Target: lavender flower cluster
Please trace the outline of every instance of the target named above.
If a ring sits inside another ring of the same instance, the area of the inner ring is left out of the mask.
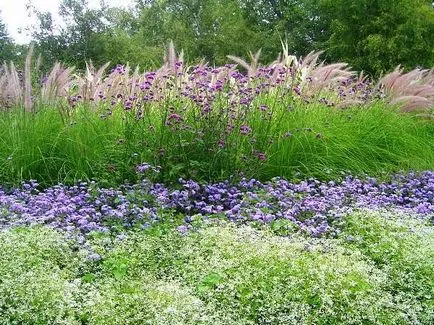
[[[171,211],[185,215],[184,224],[179,227],[179,231],[188,231],[196,217],[207,220],[213,217],[222,217],[238,223],[257,222],[266,224],[279,220],[286,220],[299,230],[312,236],[335,235],[339,232],[339,226],[343,216],[357,209],[388,209],[434,220],[434,171],[429,171],[418,174],[396,175],[388,182],[380,182],[373,178],[362,179],[349,176],[338,182],[331,181],[327,182],[311,179],[297,183],[292,183],[283,179],[275,179],[269,182],[263,183],[254,179],[248,180],[244,179],[233,185],[229,181],[213,184],[202,184],[192,181],[180,180],[180,187],[175,189],[159,184],[152,184],[147,181],[134,185],[123,186],[117,190],[100,188],[94,183],[81,183],[75,186],[59,185],[39,191],[37,183],[33,181],[22,185],[20,189],[8,191],[0,189],[0,229],[20,225],[44,224],[72,234],[84,235],[92,231],[110,232],[114,226],[131,227],[137,226],[146,227],[159,220],[161,211]]]
[[[83,234],[95,231],[109,232],[112,228],[120,225],[127,228],[139,225],[145,228],[150,223],[158,220],[156,207],[149,204],[143,194],[149,191],[140,188],[141,184],[134,186],[117,189],[108,189],[98,188],[94,182],[88,183],[83,182],[75,186],[67,186],[60,184],[41,191],[37,190],[39,185],[36,181],[31,181],[22,185],[21,189],[14,189],[10,191],[6,191],[0,188],[0,229],[16,226],[44,224],[73,235],[78,235],[79,240],[84,240]]]
[[[264,223],[270,223],[276,220],[289,220],[300,230],[315,237],[327,234],[332,236],[338,233],[341,219],[347,214],[359,209],[370,209],[374,210],[385,209],[411,214],[417,217],[434,218],[434,172],[429,171],[419,174],[411,173],[407,175],[393,175],[391,182],[379,182],[374,178],[361,179],[349,176],[340,182],[322,182],[315,179],[311,179],[297,183],[291,183],[283,179],[277,178],[270,182],[262,183],[254,179],[250,180],[243,180],[236,186],[226,182],[201,186],[197,183],[192,181],[183,181],[183,190],[169,191],[160,185],[156,185],[152,191],[162,206],[176,209],[184,214],[213,215],[224,215],[228,220],[244,223],[253,221]],[[191,222],[191,218],[187,217],[186,222]]]
[[[127,111],[133,110],[139,120],[147,114],[148,104],[160,104],[166,101],[175,100],[185,109],[175,113],[181,118],[187,107],[199,108],[202,117],[208,118],[215,111],[221,115],[222,106],[226,110],[225,114],[229,117],[228,129],[232,122],[243,117],[243,111],[254,104],[258,97],[272,95],[281,98],[287,96],[301,99],[308,103],[312,101],[334,106],[337,102],[360,100],[367,103],[373,96],[374,87],[367,79],[358,80],[355,74],[346,70],[333,69],[330,65],[331,72],[327,73],[326,68],[313,62],[309,69],[318,69],[317,73],[326,73],[314,77],[302,76],[303,65],[299,63],[288,66],[281,62],[266,66],[257,67],[246,74],[240,72],[235,64],[227,64],[223,66],[211,67],[203,64],[190,67],[185,67],[184,62],[180,60],[173,63],[173,66],[165,66],[157,70],[131,76],[129,66],[117,65],[92,93],[90,99],[80,93],[80,89],[72,91],[73,95],[69,97],[69,102],[73,107],[79,102],[110,103],[112,107],[119,104]],[[326,91],[321,95],[327,97],[315,98],[318,88]],[[106,117],[112,113],[111,109],[101,117]],[[261,111],[267,110],[266,106],[260,106]]]

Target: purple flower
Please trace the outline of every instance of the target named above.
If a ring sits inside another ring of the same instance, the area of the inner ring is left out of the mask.
[[[124,106],[125,110],[129,110],[132,109],[133,105],[133,102],[131,100],[127,100],[124,102]]]
[[[177,227],[177,231],[183,234],[187,233],[188,229],[188,227],[184,225],[181,225]]]
[[[264,161],[267,159],[266,155],[263,153],[261,152],[257,154],[259,160]]]
[[[224,148],[225,144],[225,141],[223,140],[218,140],[217,142],[217,146],[220,148]]]
[[[136,165],[136,169],[137,173],[143,173],[148,170],[152,167],[151,165],[146,163],[143,163],[141,164],[137,166]]]
[[[168,120],[174,120],[178,122],[183,120],[182,116],[179,115],[175,113],[173,113],[169,115]]]
[[[240,127],[240,131],[242,135],[246,135],[252,132],[252,130],[249,126],[244,124],[245,125],[241,125]]]
[[[20,188],[9,190],[0,189],[0,229],[23,225],[32,225],[43,224],[68,233],[68,236],[75,237],[83,244],[88,233],[95,231],[108,232],[118,228],[114,226],[146,228],[159,221],[158,211],[170,210],[183,214],[187,223],[192,221],[192,216],[201,215],[205,218],[212,216],[223,216],[234,222],[248,222],[254,220],[265,223],[280,219],[284,219],[294,224],[294,228],[313,236],[333,236],[338,233],[342,218],[358,209],[387,209],[434,220],[434,172],[428,171],[420,174],[394,175],[390,182],[381,182],[371,178],[364,179],[348,176],[340,182],[323,182],[312,178],[295,184],[279,178],[263,183],[254,179],[243,179],[237,183],[225,182],[203,184],[190,180],[180,180],[180,188],[173,189],[157,183],[153,184],[147,181],[132,185],[124,185],[117,189],[109,188],[99,188],[96,183],[81,182],[73,186],[58,185],[41,190],[36,181],[24,182]],[[144,172],[159,169],[143,162],[138,169]],[[183,234],[189,230],[188,226],[182,225],[177,228]],[[265,154],[256,152],[258,159],[265,158]]]

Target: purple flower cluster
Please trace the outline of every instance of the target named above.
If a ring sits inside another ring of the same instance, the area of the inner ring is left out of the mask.
[[[137,225],[144,226],[157,220],[156,208],[150,207],[145,198],[138,195],[147,191],[138,189],[146,184],[137,185],[133,187],[116,190],[112,189],[100,189],[93,183],[81,183],[76,186],[70,186],[58,185],[39,192],[37,183],[33,181],[27,184],[23,184],[22,188],[10,191],[0,190],[0,229],[13,226],[45,224],[68,233],[86,234],[92,231],[100,231],[107,232],[116,226],[131,227]]]
[[[350,97],[352,100],[357,100],[361,102],[366,102],[373,97],[381,95],[381,91],[375,88],[372,82],[364,78],[360,78],[354,77],[348,79],[341,82],[337,89],[339,97],[342,101]],[[320,101],[328,105],[327,99],[323,98]]]
[[[300,77],[302,65],[287,66],[283,63],[261,66],[246,75],[237,70],[237,66],[232,64],[214,67],[203,64],[186,68],[180,60],[172,67],[165,66],[155,71],[144,72],[143,74],[131,73],[129,66],[117,65],[105,79],[95,88],[95,92],[88,98],[84,96],[74,96],[73,99],[96,103],[103,102],[110,102],[112,107],[117,103],[122,103],[124,110],[135,110],[140,113],[144,112],[149,104],[160,104],[169,100],[175,100],[182,107],[190,105],[201,112],[201,117],[208,117],[214,113],[221,113],[218,108],[225,107],[227,117],[231,120],[243,119],[242,110],[256,106],[262,112],[269,112],[270,107],[260,102],[261,97],[270,95],[277,96],[282,99],[286,96],[305,99],[308,103],[312,100],[332,106],[336,104],[325,98],[313,98],[308,89],[312,82],[312,77],[307,77],[304,82]],[[330,91],[334,100],[359,100],[366,102],[371,98],[374,87],[366,78],[357,78],[353,74],[342,71],[342,77],[329,80],[322,85]],[[86,89],[75,89],[71,92],[82,93]],[[137,114],[138,118],[142,118],[144,114]],[[71,105],[75,105],[75,101],[71,101]]]
[[[340,182],[322,182],[312,179],[298,183],[291,183],[282,179],[275,179],[271,182],[263,183],[256,180],[243,180],[236,186],[225,182],[201,186],[193,181],[183,181],[183,190],[169,191],[160,185],[154,186],[152,192],[157,198],[161,205],[168,208],[174,208],[183,213],[190,214],[215,215],[223,215],[231,221],[240,222],[256,221],[266,223],[279,219],[289,220],[301,230],[313,236],[320,236],[326,233],[332,235],[336,234],[341,217],[358,209],[391,209],[413,214],[413,215],[434,217],[434,172],[426,172],[419,175],[413,173],[405,176],[401,175],[395,175],[390,182],[378,182],[373,178],[361,179],[349,176]]]
[[[281,219],[291,222],[295,228],[312,236],[336,235],[343,216],[357,209],[388,209],[412,214],[416,217],[434,218],[434,172],[428,171],[420,174],[396,175],[388,182],[380,182],[373,178],[362,179],[349,176],[338,182],[324,182],[314,179],[293,183],[279,178],[265,183],[254,180],[242,180],[236,184],[232,184],[228,181],[214,184],[199,184],[193,181],[180,180],[181,188],[171,189],[161,184],[152,184],[145,182],[131,186],[124,186],[117,190],[98,188],[94,183],[69,186],[58,185],[41,191],[37,190],[38,183],[23,184],[22,188],[7,192],[0,189],[0,228],[31,224],[45,224],[67,232],[85,234],[91,231],[110,231],[114,224],[124,227],[145,226],[158,220],[157,210],[175,211],[185,215],[185,223],[178,228],[184,232],[190,227],[190,223],[197,217],[206,219],[215,216],[223,217],[237,223],[255,222],[268,223]]]

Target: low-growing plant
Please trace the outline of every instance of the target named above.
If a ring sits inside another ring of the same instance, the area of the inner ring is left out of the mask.
[[[355,324],[362,323],[383,324],[404,323],[409,321],[405,312],[405,306],[394,300],[394,292],[387,292],[387,276],[371,262],[366,260],[357,250],[353,251],[342,249],[333,240],[309,241],[301,238],[287,239],[275,237],[266,232],[260,232],[247,227],[236,228],[225,226],[208,228],[188,235],[174,234],[150,241],[142,239],[141,235],[134,236],[126,240],[106,257],[109,261],[121,260],[127,269],[126,276],[135,277],[142,276],[150,271],[167,281],[171,279],[179,279],[189,287],[209,306],[227,313],[237,324],[264,323],[289,323],[310,324],[314,323],[335,324]]]
[[[93,233],[79,245],[55,231],[44,227],[15,228],[0,231],[0,323],[9,324],[33,323],[86,324],[157,324],[264,324],[269,323],[328,324],[430,324],[433,320],[433,230],[423,222],[405,215],[393,215],[388,212],[365,212],[350,215],[343,219],[346,225],[338,239],[313,239],[296,235],[281,237],[266,229],[260,230],[245,226],[235,226],[217,219],[194,230],[185,231],[173,226],[156,224],[145,230],[126,230],[123,234],[113,237],[103,233]]]
[[[360,251],[369,259],[375,262],[378,267],[388,274],[389,279],[388,284],[390,292],[396,292],[396,301],[402,302],[406,306],[408,315],[414,317],[411,323],[417,323],[417,319],[423,324],[434,323],[434,230],[427,220],[418,220],[404,215],[363,213],[352,215],[345,219],[344,231],[342,237],[350,249],[356,249]],[[415,315],[417,311],[421,311],[422,319]]]
[[[0,324],[44,324],[48,323],[67,324],[79,324],[75,317],[77,307],[74,295],[78,292],[79,284],[74,279],[77,270],[78,260],[64,236],[52,230],[45,228],[40,227],[36,228],[20,228],[9,231],[0,231]]]

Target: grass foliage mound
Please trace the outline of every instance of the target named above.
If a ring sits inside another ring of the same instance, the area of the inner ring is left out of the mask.
[[[320,104],[314,106],[299,103],[291,112],[283,105],[276,106],[273,118],[267,120],[258,108],[252,109],[246,118],[247,122],[240,122],[233,134],[222,139],[220,125],[206,120],[197,120],[194,114],[184,116],[183,124],[195,127],[174,129],[164,124],[163,112],[154,111],[146,120],[137,120],[129,112],[121,109],[113,111],[114,115],[102,119],[99,111],[93,111],[86,107],[73,112],[66,123],[59,112],[48,107],[34,115],[28,115],[18,111],[0,114],[0,178],[3,184],[18,184],[21,180],[37,179],[44,185],[53,185],[59,183],[73,183],[80,179],[97,179],[100,183],[113,186],[128,181],[133,182],[138,181],[137,167],[146,162],[161,167],[158,177],[159,181],[173,181],[180,177],[206,181],[219,181],[238,175],[265,180],[278,176],[288,178],[312,176],[324,179],[333,179],[345,172],[355,175],[366,173],[373,176],[391,172],[430,169],[434,160],[434,123],[408,115],[404,115],[378,104],[371,107],[336,110]]]
[[[431,169],[434,161],[433,123],[434,91],[433,72],[418,69],[408,72],[398,68],[375,81],[353,71],[344,63],[326,64],[319,59],[321,53],[311,53],[299,59],[289,54],[285,45],[279,59],[268,65],[259,65],[258,56],[252,56],[252,63],[229,55],[235,63],[212,67],[205,63],[189,66],[170,44],[164,66],[154,71],[133,70],[128,66],[118,65],[108,72],[108,63],[98,69],[89,64],[84,72],[74,73],[74,68],[57,63],[46,76],[33,69],[31,49],[21,80],[14,64],[6,65],[0,70],[0,182],[15,185],[23,180],[35,179],[47,185],[93,179],[113,185],[136,180],[137,167],[145,163],[160,167],[159,179],[170,182],[180,177],[202,181],[217,181],[239,176],[264,180],[277,176],[286,178],[309,177],[334,178],[342,172],[354,174],[367,173],[374,177],[381,173]]]

